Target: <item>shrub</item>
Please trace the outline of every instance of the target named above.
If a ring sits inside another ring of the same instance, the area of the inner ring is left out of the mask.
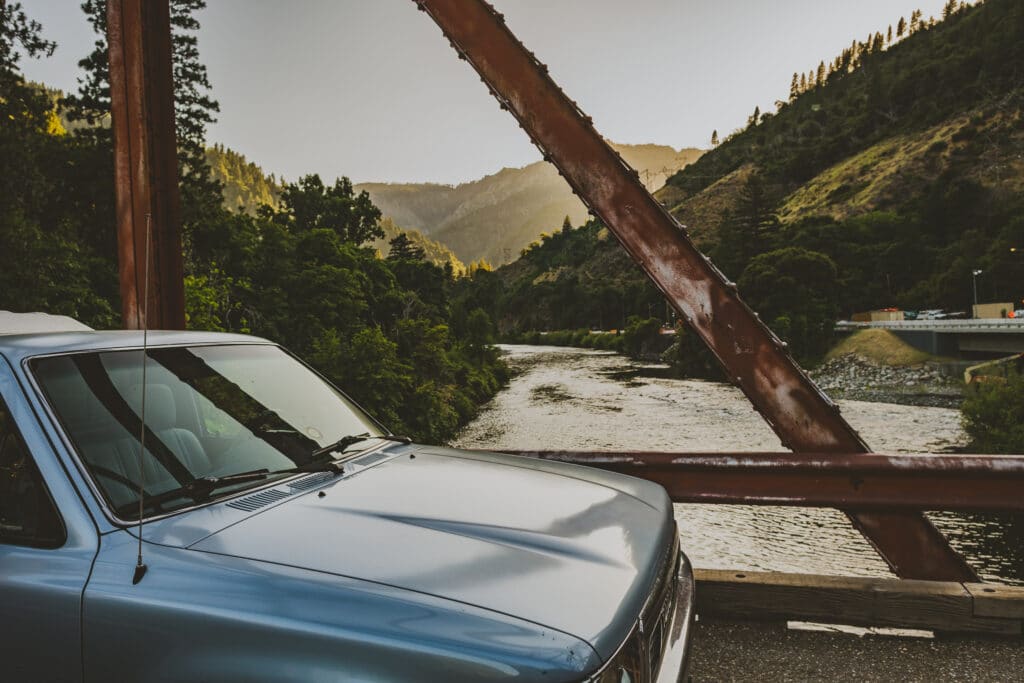
[[[972,440],[971,450],[982,453],[1024,453],[1024,376],[1016,372],[1003,380],[994,377],[987,382],[968,386],[966,398],[962,406],[962,421],[965,430]]]

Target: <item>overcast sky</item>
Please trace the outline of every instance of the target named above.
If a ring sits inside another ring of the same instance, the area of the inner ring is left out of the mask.
[[[409,0],[208,0],[209,7],[200,14],[199,47],[222,111],[207,138],[241,152],[270,172],[292,179],[313,171],[329,179],[345,174],[355,181],[465,181],[540,158],[508,112],[501,112],[469,65],[458,60],[434,23]],[[658,143],[678,147],[707,147],[713,129],[724,135],[743,124],[756,105],[766,112],[787,95],[792,72],[812,69],[822,60],[830,60],[853,40],[890,26],[919,7],[926,17],[941,14],[942,0],[492,0],[515,33],[549,66],[553,77],[593,118],[597,129],[610,140],[632,143]],[[43,23],[46,36],[58,42],[58,51],[50,59],[22,61],[27,77],[67,90],[76,88],[77,61],[88,52],[94,39],[75,0],[21,0],[30,14]]]

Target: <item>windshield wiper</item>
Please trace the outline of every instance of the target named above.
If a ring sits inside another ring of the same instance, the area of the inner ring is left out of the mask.
[[[394,435],[371,435],[368,431],[360,434],[345,436],[330,445],[315,450],[309,455],[314,460],[326,454],[334,452],[343,453],[348,447],[365,440],[376,439],[395,441],[402,443],[411,443],[411,438],[406,436]]]
[[[174,500],[189,499],[196,503],[206,501],[218,489],[241,483],[260,481],[275,473],[265,468],[216,477],[210,476],[200,477],[192,480],[183,486],[153,495],[144,495],[144,502],[147,507],[153,506],[159,511],[164,510],[163,503]],[[116,509],[119,514],[137,509],[139,503],[131,502]]]
[[[325,447],[313,451],[308,462],[294,467],[272,470],[265,468],[221,476],[207,476],[195,478],[182,486],[159,494],[143,496],[146,506],[153,506],[158,510],[163,510],[163,503],[173,500],[189,499],[196,503],[205,502],[219,489],[242,483],[261,481],[273,476],[297,473],[322,472],[344,473],[344,464],[334,459],[321,459],[323,455],[335,452],[341,452],[358,442],[375,438],[403,443],[412,443],[409,437],[397,435],[379,435],[373,436],[367,432],[357,435],[348,435]],[[119,514],[136,509],[138,504],[133,502],[116,509]]]

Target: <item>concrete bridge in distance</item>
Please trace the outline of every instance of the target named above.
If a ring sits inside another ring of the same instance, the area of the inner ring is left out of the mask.
[[[837,332],[851,332],[862,329],[888,329],[913,347],[935,355],[955,357],[988,358],[1024,353],[1024,319],[936,319],[930,320],[861,322],[841,321],[834,326]]]

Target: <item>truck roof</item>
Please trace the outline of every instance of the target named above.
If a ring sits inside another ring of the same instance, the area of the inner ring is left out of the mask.
[[[136,330],[95,331],[86,328],[80,331],[46,332],[20,334],[0,333],[0,353],[13,363],[32,356],[82,351],[108,350],[141,348],[143,341],[143,331]],[[211,332],[187,331],[158,331],[150,330],[147,342],[149,347],[173,346],[207,344],[267,344],[267,340],[247,335]]]

